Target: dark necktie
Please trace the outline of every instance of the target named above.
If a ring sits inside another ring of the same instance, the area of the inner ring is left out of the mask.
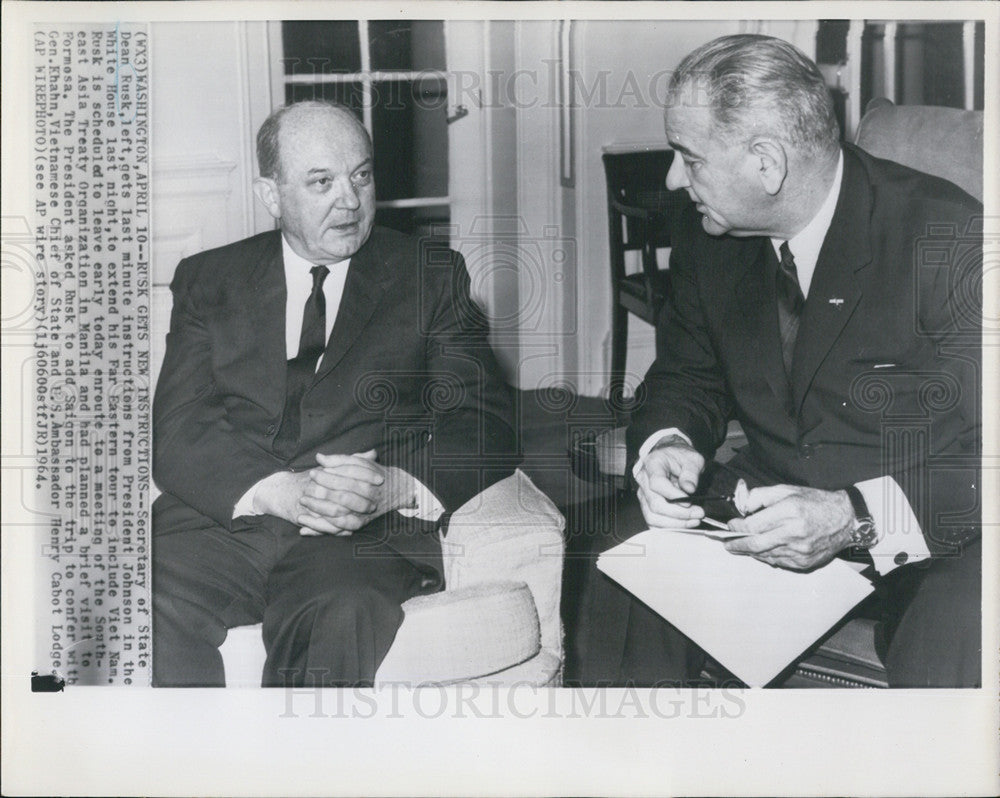
[[[780,247],[780,262],[776,277],[779,325],[782,345],[782,353],[786,374],[791,375],[793,353],[801,316],[805,301],[799,282],[794,258],[786,241]]]
[[[300,428],[301,401],[315,374],[317,364],[326,347],[325,298],[322,285],[329,272],[328,266],[319,265],[312,268],[313,286],[310,294],[305,303],[298,352],[296,357],[287,361],[287,387],[285,407],[281,427],[274,441],[274,450],[284,456],[290,456],[298,443]]]

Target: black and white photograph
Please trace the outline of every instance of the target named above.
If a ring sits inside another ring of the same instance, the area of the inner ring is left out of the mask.
[[[3,3],[3,793],[15,795],[990,795],[998,792],[998,391],[997,6],[981,3],[36,3]]]

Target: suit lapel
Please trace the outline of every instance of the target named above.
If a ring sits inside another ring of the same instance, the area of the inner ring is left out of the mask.
[[[800,408],[817,370],[842,332],[861,298],[863,289],[863,275],[859,273],[870,263],[872,257],[869,236],[871,198],[864,179],[863,167],[849,150],[845,149],[843,182],[834,215],[820,252],[800,326],[793,359],[792,388],[796,411]]]
[[[280,232],[276,230],[272,236],[268,236],[256,264],[242,289],[234,285],[244,296],[236,304],[246,340],[253,343],[249,348],[256,354],[247,356],[247,362],[253,365],[251,369],[255,395],[260,395],[262,404],[276,414],[284,406],[286,387],[287,358],[285,338],[285,325],[287,294],[285,281]]]
[[[385,292],[386,266],[381,256],[373,231],[368,241],[351,259],[336,320],[326,347],[314,384],[327,375],[343,358],[358,338],[379,305]]]

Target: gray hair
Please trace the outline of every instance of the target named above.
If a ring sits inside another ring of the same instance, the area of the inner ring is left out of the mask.
[[[273,111],[261,125],[256,138],[256,151],[260,177],[278,179],[281,174],[281,166],[279,136],[284,117],[297,110],[311,108],[336,110],[353,120],[368,142],[371,150],[371,138],[367,130],[350,109],[335,102],[323,100],[306,100],[282,106]]]
[[[838,147],[840,133],[829,91],[817,66],[794,46],[778,38],[755,34],[738,34],[718,38],[698,48],[683,59],[672,77],[668,93],[668,106],[677,103],[682,92],[693,91],[693,102],[706,101],[723,137],[731,139],[747,139],[757,123],[791,145],[821,152],[831,152]]]

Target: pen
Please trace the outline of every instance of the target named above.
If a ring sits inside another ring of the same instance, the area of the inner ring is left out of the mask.
[[[719,495],[697,494],[671,499],[666,499],[667,503],[694,503],[714,500],[733,501],[734,495]]]

